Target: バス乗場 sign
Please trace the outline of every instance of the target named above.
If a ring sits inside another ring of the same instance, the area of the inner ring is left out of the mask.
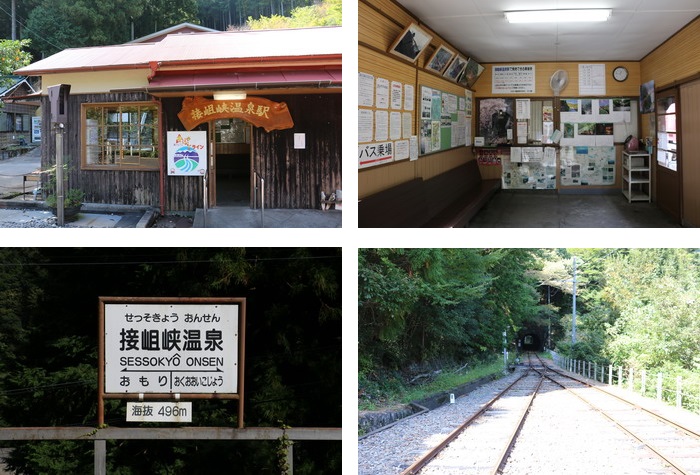
[[[202,304],[138,303],[106,303],[104,309],[104,339],[105,393],[195,393],[204,394],[223,393],[230,394],[238,392],[238,341],[240,310],[239,304]]]

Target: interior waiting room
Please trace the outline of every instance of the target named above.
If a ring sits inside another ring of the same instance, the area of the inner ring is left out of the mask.
[[[700,76],[700,3],[696,0],[604,0],[593,2],[582,0],[358,0],[358,227],[466,227],[659,228],[700,226]]]

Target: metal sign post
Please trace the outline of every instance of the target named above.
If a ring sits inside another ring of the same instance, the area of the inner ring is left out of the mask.
[[[64,227],[64,191],[63,144],[63,137],[64,123],[55,123],[55,141],[56,155],[55,159],[56,167],[56,195],[57,217],[57,223],[59,227]]]

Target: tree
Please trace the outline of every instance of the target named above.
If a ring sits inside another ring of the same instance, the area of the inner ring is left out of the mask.
[[[535,250],[520,249],[361,249],[359,259],[358,303],[359,325],[359,350],[363,366],[368,374],[379,368],[404,369],[413,363],[430,363],[440,359],[446,362],[476,359],[495,352],[501,346],[503,330],[510,329],[516,331],[527,321],[538,318],[542,311],[534,280],[526,275],[526,271],[537,263]]]
[[[247,26],[254,30],[309,27],[328,26],[337,26],[342,25],[342,0],[323,0],[323,3],[302,7],[294,8],[291,12],[291,16],[287,17],[283,13],[279,14],[273,14],[268,17],[262,16],[258,19],[249,17],[247,21]]]

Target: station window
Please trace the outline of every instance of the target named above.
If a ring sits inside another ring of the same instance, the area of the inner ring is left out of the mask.
[[[676,123],[676,100],[675,93],[659,94],[657,101],[657,163],[661,166],[677,172],[677,163],[678,143]]]
[[[82,111],[83,138],[82,163],[83,169],[142,169],[155,170],[159,169],[159,111],[157,103],[113,103],[111,104],[84,104]]]

